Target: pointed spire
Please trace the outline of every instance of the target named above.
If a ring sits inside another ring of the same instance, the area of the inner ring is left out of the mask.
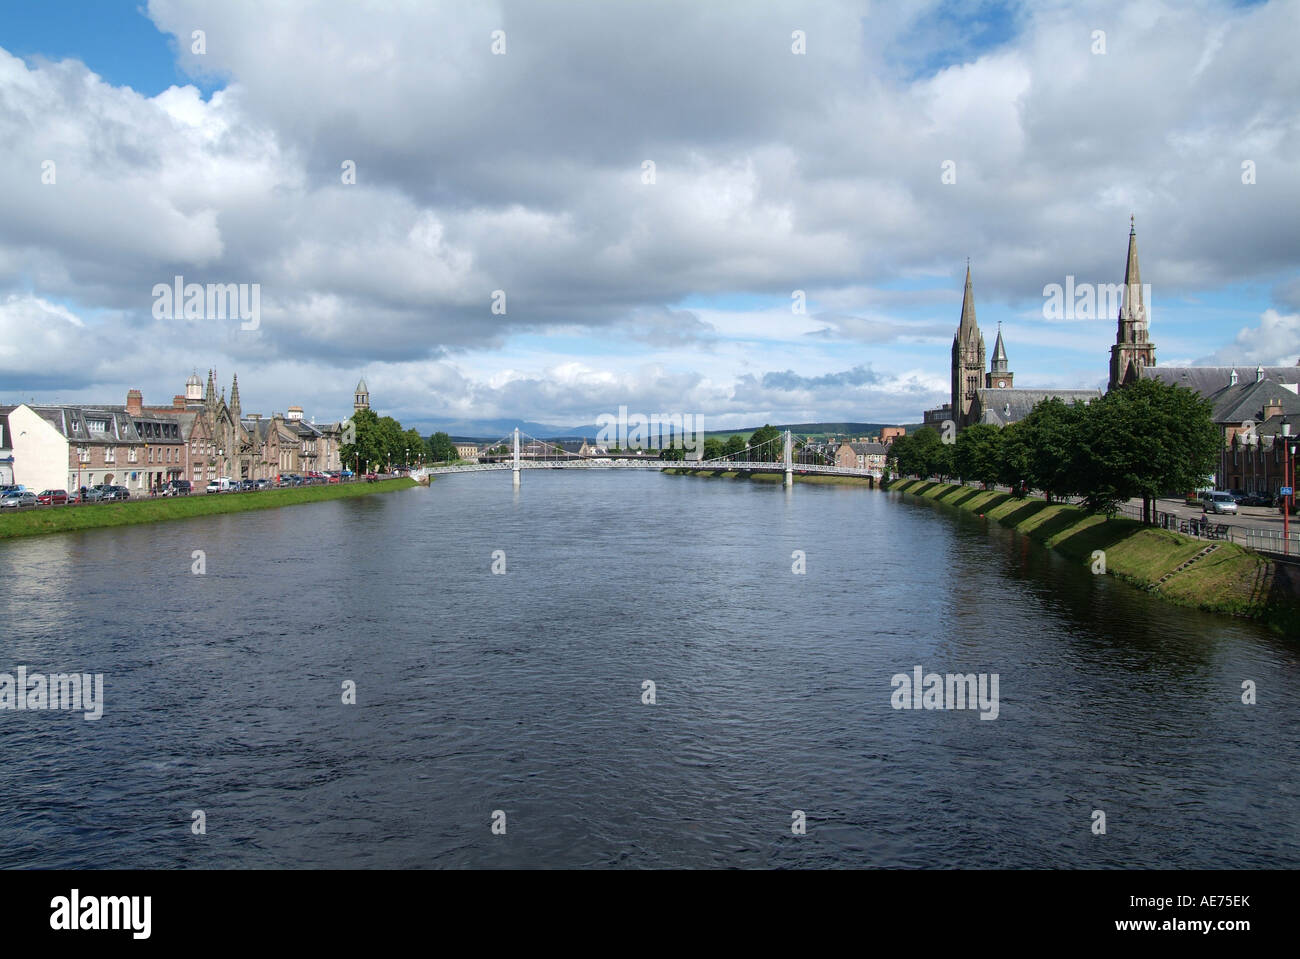
[[[231,392],[230,405],[235,417],[238,418],[240,411],[240,407],[239,392],[237,374],[234,374]]]
[[[1131,226],[1125,274],[1123,302],[1120,315],[1120,320],[1145,321],[1146,318],[1138,260],[1137,241],[1131,215]]]
[[[214,372],[210,367],[205,396],[205,402],[210,404],[215,402],[216,395],[215,376]]]
[[[971,332],[977,328],[973,296],[970,265],[968,260],[965,281],[963,300],[959,329],[962,334],[967,338],[971,337]]]
[[[1000,370],[1005,371],[1008,360],[1001,331],[1001,323],[999,320],[997,337],[996,338],[992,360],[995,372]]]

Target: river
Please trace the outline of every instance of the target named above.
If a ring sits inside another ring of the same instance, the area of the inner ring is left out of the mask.
[[[280,509],[0,542],[5,632],[0,671],[103,673],[103,718],[52,710],[0,710],[0,867],[1232,867],[1300,867],[1299,646],[1253,624],[1176,608],[1103,576],[1094,576],[1013,532],[952,508],[862,488],[770,484],[617,471],[526,471],[516,492],[507,472],[442,476],[429,488]],[[894,709],[892,676],[923,672],[997,674],[997,719],[973,709]],[[1256,685],[1257,704],[1242,704],[1244,680]],[[345,681],[356,683],[355,704],[343,703]],[[791,829],[802,810],[807,834]]]

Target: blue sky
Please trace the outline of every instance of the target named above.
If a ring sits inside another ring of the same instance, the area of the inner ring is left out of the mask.
[[[53,1],[9,6],[0,27],[0,108],[1,177],[23,184],[48,160],[57,162],[59,181],[0,199],[0,330],[43,330],[32,360],[0,354],[0,399],[108,400],[134,386],[167,400],[193,368],[239,373],[245,404],[268,413],[296,402],[328,419],[346,412],[352,384],[364,374],[378,403],[413,424],[516,418],[572,426],[619,407],[701,413],[719,427],[817,419],[912,422],[944,396],[967,256],[971,257],[978,318],[990,350],[1000,321],[1018,386],[1092,387],[1104,382],[1114,317],[1051,323],[1041,313],[1047,283],[1121,282],[1130,213],[1135,213],[1159,362],[1294,363],[1300,352],[1296,230],[1296,78],[1264,67],[1297,20],[1293,4],[1050,3],[774,4],[623,4],[585,10],[548,3],[427,4],[364,14],[355,4],[322,2],[305,11],[278,5]],[[212,324],[160,325],[150,317],[150,290],[179,272],[196,281],[259,283],[266,316],[254,335]],[[83,343],[143,335],[153,358],[106,360]],[[500,27],[512,38],[509,55],[494,58],[487,37]],[[807,32],[807,53],[797,59],[788,48],[792,28]],[[486,307],[494,289],[509,293],[506,316]],[[338,180],[344,160],[358,164],[355,186]],[[194,28],[206,30],[207,53],[190,52]],[[791,313],[792,291],[805,291],[807,314]],[[1257,182],[1241,183],[1242,160],[1257,164]],[[644,158],[656,160],[656,183],[641,179]],[[951,160],[958,178],[942,184],[939,164]],[[1104,57],[1091,50],[1097,29],[1108,38]]]

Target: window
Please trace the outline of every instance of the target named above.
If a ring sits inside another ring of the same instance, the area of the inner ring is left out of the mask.
[[[115,448],[111,446],[105,447],[104,457],[105,463],[115,463]]]

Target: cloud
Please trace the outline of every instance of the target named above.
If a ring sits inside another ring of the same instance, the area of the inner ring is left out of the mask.
[[[175,38],[181,69],[229,81],[207,100],[189,85],[148,96],[106,83],[77,60],[26,62],[0,52],[0,297],[33,296],[82,318],[91,342],[148,342],[156,360],[106,362],[52,318],[36,364],[13,359],[6,380],[21,390],[118,392],[132,384],[169,396],[194,366],[239,370],[245,402],[272,408],[297,402],[342,414],[356,374],[410,415],[471,413],[475,403],[506,416],[561,418],[616,406],[620,389],[637,405],[687,401],[722,417],[778,408],[817,418],[917,418],[921,404],[943,399],[958,265],[974,256],[980,305],[1035,303],[1047,282],[1119,282],[1128,213],[1137,211],[1145,277],[1163,302],[1224,284],[1276,280],[1300,259],[1292,211],[1300,207],[1300,75],[1284,69],[1300,20],[1296,4],[1171,3],[919,4],[686,2],[570,6],[531,2],[262,5],[150,0],[149,17]],[[152,286],[180,274],[191,282],[259,282],[265,318],[254,336],[214,324],[156,324],[148,315]],[[1296,310],[1294,283],[1278,287],[1279,314],[1233,348],[1290,355],[1284,319]],[[497,383],[474,369],[518,367],[523,336],[566,342],[546,364]],[[873,383],[829,382],[855,369],[917,370]],[[789,296],[798,288],[820,312],[793,318]],[[792,29],[807,32],[808,54],[791,54]],[[206,54],[189,52],[196,23],[206,31]],[[493,56],[490,34],[504,29],[508,53]],[[1107,29],[1107,54],[1090,52],[1097,27]],[[1242,184],[1242,161],[1256,163],[1257,183]],[[41,183],[44,162],[55,162],[57,182]],[[955,163],[956,183],[941,182],[943,162]],[[356,183],[343,183],[344,162],[356,163]],[[496,290],[506,293],[506,312],[491,310]]]

